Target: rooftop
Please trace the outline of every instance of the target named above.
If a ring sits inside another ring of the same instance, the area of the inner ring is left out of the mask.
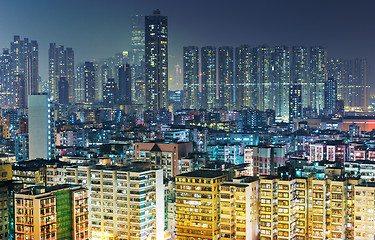
[[[215,178],[226,175],[225,172],[214,170],[197,170],[199,171],[195,171],[182,174],[178,175],[178,177],[189,177],[206,178]]]

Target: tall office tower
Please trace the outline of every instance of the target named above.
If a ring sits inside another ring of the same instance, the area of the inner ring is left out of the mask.
[[[335,108],[335,104],[337,100],[337,82],[336,80],[332,78],[328,78],[327,82],[325,84],[325,106],[326,114],[330,115],[334,114]]]
[[[29,159],[43,158],[44,159],[51,159],[55,157],[55,128],[54,111],[52,101],[46,94],[41,94],[37,95],[28,95],[28,113],[29,143]]]
[[[274,86],[275,102],[275,109],[276,121],[283,122],[289,122],[289,115],[290,101],[289,103],[290,98],[289,93],[290,95],[290,52],[288,47],[284,46],[276,46],[272,58],[273,71],[272,76],[272,82]]]
[[[70,48],[64,48],[64,46],[56,46],[56,43],[50,43],[49,54],[49,80],[48,82],[49,92],[54,101],[61,103],[59,99],[59,89],[60,89],[59,85],[61,78],[65,78],[67,82],[68,87],[68,94],[69,102],[73,102],[74,96],[74,76],[75,78],[74,69],[74,51]]]
[[[318,115],[322,114],[322,111],[324,107],[324,85],[327,79],[327,67],[326,69],[327,61],[327,55],[326,50],[322,47],[310,47],[310,77],[309,81],[310,89],[310,99],[311,107],[315,110]]]
[[[197,171],[183,174],[176,176],[176,213],[176,231],[177,239],[205,239],[218,240],[220,237],[220,205],[219,192],[221,183],[225,180],[225,176],[223,172],[219,171],[209,171],[199,170]]]
[[[303,117],[302,98],[302,85],[298,84],[296,84],[290,86],[290,91],[289,102],[290,100],[289,109],[289,121],[292,122],[293,122],[294,119],[300,119]]]
[[[259,235],[259,197],[259,179],[254,177],[235,178],[232,182],[224,182],[220,187],[220,233],[221,239],[226,239],[231,240],[240,239],[247,240],[258,239]]]
[[[348,99],[348,96],[345,96],[348,91],[349,86],[347,86],[347,70],[346,65],[344,60],[336,58],[331,58],[327,60],[327,79],[332,78],[336,80],[337,84],[337,96],[338,100],[344,99]]]
[[[84,89],[84,99],[85,103],[89,104],[93,104],[94,103],[96,98],[94,97],[96,96],[95,89],[95,68],[93,62],[85,62],[83,66],[83,73]]]
[[[185,109],[199,109],[200,105],[198,96],[199,94],[199,51],[198,47],[194,46],[187,47],[183,47],[183,89],[184,94],[183,107]]]
[[[257,90],[259,94],[258,95],[257,105],[259,110],[264,111],[268,109],[274,109],[274,99],[272,81],[272,55],[273,49],[266,46],[262,46],[255,49],[254,51],[256,55],[256,72],[253,73],[256,77],[256,84],[258,88]]]
[[[25,89],[26,95],[38,93],[38,80],[39,74],[38,69],[39,71],[38,64],[38,42],[34,41],[29,42],[28,37],[21,40],[19,36],[14,36],[14,40],[11,44],[10,52],[11,60],[11,74],[12,78],[15,76],[20,76],[24,79],[25,83]]]
[[[201,96],[200,100],[202,109],[212,109],[216,108],[217,85],[216,72],[216,48],[211,46],[201,48]]]
[[[137,79],[135,82],[135,98],[134,100],[135,104],[145,104],[145,90],[146,92],[145,81],[142,79]]]
[[[168,107],[168,29],[167,16],[160,15],[160,10],[155,10],[152,15],[145,17],[145,56],[146,102],[146,108],[154,111]]]
[[[141,81],[145,82],[145,17],[142,15],[133,15],[132,18],[132,43],[131,58],[132,78],[132,84],[131,82],[132,90],[132,98],[136,104],[145,104],[145,98],[144,93],[141,98],[135,97],[140,95],[144,92],[138,93],[136,87],[136,81],[140,82]]]
[[[67,77],[60,77],[59,83],[58,85],[59,89],[58,91],[59,95],[58,99],[60,104],[68,104],[69,102],[69,84],[66,78]]]
[[[310,88],[308,76],[309,66],[308,60],[307,53],[308,52],[306,48],[302,46],[294,46],[292,52],[291,76],[291,86],[300,85],[301,87],[302,105],[302,109],[310,107]]]
[[[348,61],[348,81],[349,89],[352,89],[349,93],[349,101],[348,106],[355,107],[362,107],[366,109],[368,106],[368,96],[367,75],[367,59],[354,59]]]
[[[84,64],[79,64],[76,69],[76,75],[74,83],[74,103],[84,103],[85,101],[85,93],[84,68]]]
[[[132,64],[136,66],[140,66],[145,59],[145,17],[142,15],[133,15],[132,18],[132,28],[131,35],[132,33],[131,42],[131,54]]]
[[[113,78],[109,78],[107,82],[104,84],[103,99],[103,104],[108,107],[113,107],[118,101],[118,92],[117,85],[114,80]]]
[[[123,64],[118,68],[119,86],[119,95],[118,93],[119,100],[119,104],[122,105],[131,105],[132,103],[132,83],[131,72],[131,68],[129,64]]]
[[[104,87],[103,89],[105,82],[106,84],[109,78],[113,78],[111,69],[106,62],[105,64],[96,66],[95,65],[97,74],[98,73],[96,77],[96,84],[95,88],[97,96],[96,97],[96,101],[100,101],[99,102],[103,101],[103,95]],[[117,76],[117,73],[116,75],[113,76]]]
[[[9,49],[4,48],[1,55],[0,56],[0,82],[2,83],[0,86],[0,107],[7,106],[12,106],[15,104],[14,89],[16,89],[14,86],[14,81],[12,81],[11,72],[11,57],[9,51]]]
[[[15,200],[16,206],[15,217],[16,221],[15,234],[15,239],[60,239],[89,240],[88,222],[89,210],[87,190],[78,185],[69,185],[65,184],[51,187],[33,187],[21,192],[15,194]]]
[[[91,198],[91,206],[89,220],[89,224],[91,236],[90,239],[147,239],[164,240],[164,227],[165,223],[164,219],[165,211],[163,175],[163,170],[140,169],[127,167],[91,165],[92,166],[75,166],[66,169],[66,183],[80,183],[88,187]]]
[[[251,108],[255,108],[256,104],[255,100],[257,100],[256,94],[257,94],[253,73],[254,69],[253,58],[254,55],[252,49],[247,45],[243,45],[236,48],[235,51],[235,96],[236,108],[241,109],[244,107]]]
[[[233,65],[233,47],[220,47],[218,50],[218,61],[219,67],[218,78],[219,96],[217,100],[218,102],[218,107],[222,109],[233,110],[235,106],[234,97],[234,92],[233,84],[234,86]]]

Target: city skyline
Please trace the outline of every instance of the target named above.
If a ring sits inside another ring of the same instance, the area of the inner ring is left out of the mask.
[[[2,2],[2,9],[8,9],[0,18],[4,22],[11,23],[3,25],[2,34],[0,38],[0,45],[3,49],[8,46],[14,35],[24,36],[37,41],[39,45],[40,74],[45,82],[48,78],[48,45],[53,42],[75,49],[76,64],[95,59],[106,58],[116,53],[131,50],[131,15],[150,15],[154,9],[159,8],[171,21],[169,28],[169,77],[175,79],[170,82],[170,90],[182,89],[182,82],[176,83],[175,68],[176,64],[182,66],[183,57],[183,46],[228,46],[237,47],[243,44],[248,44],[252,47],[264,44],[273,45],[286,45],[323,46],[327,48],[328,56],[343,58],[367,58],[369,69],[369,82],[372,83],[374,58],[372,56],[375,51],[371,44],[375,36],[369,32],[372,17],[369,11],[374,4],[369,1],[364,2],[360,5],[353,5],[346,1],[339,3],[318,1],[313,4],[294,1],[287,4],[282,4],[275,1],[264,1],[260,3],[246,3],[239,5],[228,6],[223,2],[212,3],[208,2],[200,3],[192,1],[190,5],[179,6],[175,4],[171,5],[169,1],[158,3],[147,1],[143,1],[139,3],[124,3],[117,1],[103,2],[95,1],[88,6],[86,1],[64,1],[64,4],[52,3],[43,0],[31,3],[24,1],[22,7],[9,1]],[[210,6],[212,10],[208,19],[205,10]],[[58,7],[60,11],[49,11],[48,9]],[[17,11],[17,20],[10,22],[13,17]],[[87,8],[86,14],[82,15],[83,8]],[[317,12],[319,17],[314,19]],[[228,17],[222,19],[223,14]],[[286,24],[276,24],[281,22]],[[255,9],[260,11],[251,11]]]

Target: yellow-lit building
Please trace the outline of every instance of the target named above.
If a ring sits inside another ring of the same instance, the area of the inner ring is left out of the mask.
[[[12,165],[9,163],[1,163],[0,161],[0,181],[5,181],[12,180],[12,175],[13,177],[12,170]]]
[[[225,182],[220,187],[220,239],[227,240],[232,240],[236,239],[241,240],[250,240],[259,238],[258,221],[258,216],[259,207],[258,203],[259,179],[254,177],[242,177],[240,178],[236,178],[231,182]]]
[[[220,198],[219,194],[220,186],[226,178],[226,175],[220,171],[201,170],[183,174],[176,176],[176,234],[178,240],[200,240],[198,239],[216,240],[220,238]]]
[[[259,188],[259,218],[260,240],[269,240],[277,238],[277,185],[278,179],[273,177],[266,177],[260,179]]]

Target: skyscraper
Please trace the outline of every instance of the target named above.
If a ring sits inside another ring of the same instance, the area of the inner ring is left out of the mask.
[[[142,15],[133,15],[132,17],[131,46],[131,50],[132,64],[136,66],[140,66],[141,64],[145,59],[145,17]]]
[[[56,46],[56,43],[50,43],[49,54],[49,78],[48,83],[49,91],[50,95],[55,101],[60,103],[59,96],[59,89],[60,89],[59,85],[61,78],[65,78],[67,82],[68,87],[68,94],[69,102],[73,102],[74,96],[74,87],[73,89],[74,83],[74,51],[70,48],[64,48],[64,46]]]
[[[104,105],[108,107],[112,107],[117,103],[118,99],[118,93],[117,84],[116,84],[114,79],[113,78],[109,78],[107,82],[104,84],[103,95],[103,101]]]
[[[83,66],[83,74],[85,94],[85,103],[89,104],[93,104],[95,101],[95,95],[96,97],[95,90],[95,68],[93,62],[85,62]]]
[[[3,49],[3,51],[1,55],[0,56],[0,82],[2,83],[0,86],[0,105],[1,107],[6,106],[13,106],[15,103],[14,88],[15,84],[12,80],[11,73],[11,58],[10,54],[9,49]]]
[[[132,103],[132,83],[131,72],[131,68],[129,64],[124,64],[118,68],[119,84],[119,93],[118,95],[121,106],[122,104],[127,105],[131,105]]]
[[[45,94],[38,95],[28,95],[28,118],[29,136],[29,159],[43,158],[44,159],[50,159],[54,158],[55,154],[54,150],[55,146],[55,125],[53,105],[51,99]]]
[[[361,107],[368,108],[368,98],[367,94],[368,90],[367,81],[367,59],[353,59],[348,61],[348,85],[351,90],[349,93],[349,101],[348,106],[355,107]]]
[[[309,90],[308,73],[309,70],[308,65],[307,49],[305,47],[301,46],[294,46],[293,49],[292,53],[291,76],[291,83],[293,86],[297,85],[301,85],[302,108],[308,108],[310,105],[310,100],[309,96],[310,94]]]
[[[312,109],[314,109],[318,115],[321,114],[324,107],[324,85],[327,79],[327,70],[326,66],[327,62],[327,55],[326,50],[322,47],[310,47],[310,79],[309,83],[310,87],[310,100]]]
[[[334,114],[335,108],[335,104],[337,100],[337,81],[333,78],[328,78],[328,79],[325,84],[325,99],[324,104],[325,102],[325,108],[326,114],[330,115]]]
[[[257,105],[259,110],[264,111],[268,109],[273,109],[274,105],[274,100],[272,82],[272,64],[271,60],[273,49],[267,46],[262,46],[255,49],[256,56],[255,61],[256,59],[256,71],[254,74],[256,77],[256,83],[258,91],[258,101]]]
[[[256,94],[257,94],[255,83],[253,75],[254,66],[253,61],[253,53],[251,48],[247,45],[243,45],[235,49],[235,89],[236,97],[235,95],[236,106],[239,110],[243,107],[248,107],[253,108],[257,106],[255,100],[257,100]]]
[[[14,40],[11,44],[10,52],[11,60],[11,77],[19,76],[22,79],[24,79],[25,95],[34,94],[38,93],[38,79],[39,75],[38,64],[38,42],[34,41],[29,42],[29,38],[20,39],[20,36],[14,36]]]
[[[273,55],[273,81],[275,97],[275,109],[276,121],[289,122],[289,104],[290,82],[290,52],[288,47],[284,46],[276,46]]]
[[[145,17],[145,53],[146,97],[146,108],[155,111],[168,106],[168,25],[167,16],[160,15],[160,10],[155,10],[152,15]]]
[[[220,47],[218,51],[219,51],[218,56],[219,69],[218,80],[219,93],[218,102],[218,108],[224,108],[228,110],[233,110],[235,105],[234,98],[233,85],[234,81],[233,70],[233,47]]]
[[[212,109],[216,108],[217,83],[216,78],[216,48],[211,46],[202,47],[201,52],[201,88],[202,86],[201,94],[201,108],[206,109]]]
[[[183,47],[183,61],[184,59],[183,66],[183,88],[184,96],[183,107],[186,109],[199,109],[200,104],[198,99],[199,87],[199,48],[195,46]]]
[[[84,71],[84,64],[79,64],[76,69],[76,75],[74,83],[74,103],[81,103],[85,102],[85,90]]]

